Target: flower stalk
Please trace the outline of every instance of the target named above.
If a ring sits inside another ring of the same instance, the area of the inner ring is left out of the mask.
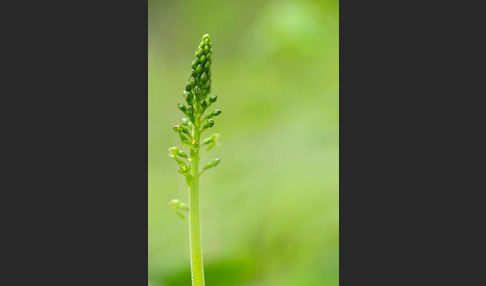
[[[189,188],[189,205],[182,203],[178,200],[173,200],[169,203],[174,209],[178,215],[185,219],[183,214],[179,210],[189,211],[190,251],[192,286],[204,286],[204,273],[202,252],[199,199],[199,183],[200,176],[204,171],[217,166],[220,162],[219,158],[210,160],[200,171],[200,148],[207,145],[206,153],[219,143],[220,134],[215,134],[203,140],[201,145],[201,134],[215,125],[213,118],[221,114],[221,110],[216,109],[204,115],[208,108],[217,101],[217,96],[213,95],[207,98],[211,90],[211,80],[212,46],[209,35],[204,35],[200,44],[195,54],[195,58],[192,64],[192,69],[183,94],[184,99],[187,105],[180,103],[176,106],[185,116],[181,121],[182,125],[177,125],[172,128],[178,134],[182,144],[189,148],[189,156],[184,152],[176,147],[169,148],[169,156],[175,159],[179,166],[179,173],[185,176],[187,184]]]

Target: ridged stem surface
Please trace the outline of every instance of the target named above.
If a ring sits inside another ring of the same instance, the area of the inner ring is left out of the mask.
[[[196,156],[191,155],[191,174],[194,179],[192,183],[192,187],[189,188],[189,203],[190,249],[192,284],[194,286],[204,286],[204,278],[203,265],[201,241],[200,228],[199,196],[199,150],[195,149]],[[200,118],[196,118],[193,130],[193,137],[195,141],[200,142],[200,134],[199,130],[200,122]]]

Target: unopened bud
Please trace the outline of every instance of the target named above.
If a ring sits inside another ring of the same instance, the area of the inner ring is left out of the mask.
[[[212,103],[216,102],[217,98],[217,95],[212,95],[211,97],[210,95],[209,102]]]
[[[207,73],[205,72],[203,72],[200,78],[201,81],[206,81],[207,79]]]
[[[205,118],[205,119],[209,119],[220,114],[221,114],[221,110],[219,109],[215,109],[215,110],[208,114]]]
[[[186,115],[188,116],[190,120],[194,121],[194,110],[192,106],[193,105],[189,105],[187,109]]]
[[[182,126],[178,128],[180,129],[179,130],[183,133],[188,134],[186,135],[190,135],[190,133],[188,129],[186,127]]]
[[[179,149],[176,147],[172,147],[168,149],[170,153],[169,156],[174,156],[178,155]]]
[[[204,87],[209,93],[211,89],[211,80],[208,80],[205,85]]]
[[[183,94],[184,98],[189,105],[192,101],[192,99],[190,95],[190,92],[186,91],[185,90]]]
[[[221,160],[219,158],[215,158],[217,159],[214,159],[207,163],[203,169],[204,170],[206,170],[212,168],[216,166],[220,163]]]
[[[205,139],[204,138],[203,145],[207,145],[208,144],[213,143],[219,140],[220,136],[220,134],[216,134],[218,133],[212,135],[212,136]]]
[[[170,201],[169,204],[171,207],[178,208],[180,206],[181,202],[177,199],[174,199]]]
[[[181,150],[180,150],[176,147],[173,147],[169,148],[169,150],[170,154],[168,155],[172,157],[179,156],[185,158],[187,158],[187,154]],[[184,163],[184,161],[177,161],[180,163]]]
[[[178,106],[178,107],[184,114],[187,110],[187,109],[185,105],[181,103],[179,103]]]
[[[214,120],[210,119],[208,120],[204,123],[203,128],[204,129],[210,128],[214,126]]]

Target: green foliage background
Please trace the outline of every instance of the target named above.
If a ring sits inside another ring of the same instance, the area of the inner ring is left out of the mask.
[[[338,285],[338,235],[339,225],[338,202],[339,84],[339,1],[283,0],[256,1],[176,0],[148,1],[148,280],[150,286],[190,286],[188,224],[180,219],[167,204],[176,197],[187,203],[187,188],[175,162],[167,156],[169,147],[181,145],[177,136],[172,130],[172,126],[179,123],[182,115],[175,105],[183,100],[182,93],[196,49],[203,34],[209,33],[213,42],[212,93],[219,95],[215,107],[224,111],[215,120],[215,126],[204,134],[221,133],[222,145],[213,149],[206,158],[202,156],[202,164],[214,157],[222,158],[221,164],[201,177],[201,209],[203,249],[207,286],[230,285],[275,286]]]

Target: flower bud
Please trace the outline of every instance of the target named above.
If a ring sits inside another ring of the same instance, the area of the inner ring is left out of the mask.
[[[200,62],[203,63],[206,61],[206,56],[204,55],[202,55],[200,59]]]
[[[219,109],[215,109],[215,110],[208,114],[204,119],[209,119],[220,114],[221,114],[221,110]]]
[[[205,90],[207,90],[207,92],[210,92],[211,90],[211,80],[208,80],[204,86]]]
[[[185,133],[189,135],[190,137],[190,134],[187,129],[187,128],[179,126],[180,125],[175,125],[173,128],[174,132],[178,133],[182,144],[186,145],[186,142],[190,140],[189,139],[186,135],[182,134]],[[186,132],[187,130],[187,133]]]
[[[195,78],[193,77],[191,77],[189,81],[189,85],[192,87],[196,86],[195,85]]]
[[[191,136],[189,131],[186,127],[182,126],[180,126],[179,129],[181,132],[190,136]]]
[[[177,199],[174,199],[169,202],[169,205],[175,209],[182,209],[187,211],[188,209],[188,208],[187,204],[184,203]]]
[[[214,121],[215,120],[209,119],[204,123],[203,128],[204,129],[210,128],[214,126]]]
[[[187,126],[189,125],[189,120],[186,118],[182,118],[181,121],[182,125]]]
[[[205,170],[215,167],[220,163],[221,159],[217,158],[215,159],[214,159],[207,163],[203,169],[204,170]]]
[[[195,86],[194,90],[196,97],[200,95],[201,91],[202,90],[198,87],[200,86]]]
[[[192,103],[192,100],[190,92],[184,91],[184,98],[187,103],[190,104]]]
[[[201,73],[202,69],[202,65],[200,64],[199,64],[196,69],[197,74],[198,73]]]
[[[183,203],[176,199],[169,201],[169,205],[171,206],[178,216],[180,216],[185,222],[185,216],[178,210],[183,210],[188,211],[188,207],[187,204]]]
[[[209,52],[209,48],[210,49],[208,45],[204,46],[204,52],[207,54]]]
[[[180,150],[176,147],[173,147],[169,148],[169,150],[170,154],[168,155],[172,157],[179,156],[185,158],[187,158],[187,154],[181,150]],[[183,161],[178,161],[178,163],[186,163]]]
[[[187,109],[185,105],[181,103],[179,103],[178,106],[178,107],[184,114],[187,110]]]
[[[180,149],[178,155],[184,158],[188,158],[187,154],[181,150]]]
[[[189,105],[187,109],[186,115],[188,116],[190,120],[194,122],[194,110],[192,106],[193,105]]]
[[[177,199],[174,199],[170,201],[169,204],[171,207],[178,208],[180,206],[181,202]]]
[[[214,143],[218,141],[220,137],[220,134],[215,133],[215,134],[212,135],[212,136],[205,139],[204,138],[203,145],[211,144],[209,143]]]
[[[201,81],[206,81],[207,79],[207,73],[205,72],[203,72],[200,78]]]
[[[211,97],[210,95],[209,101],[211,104],[215,102],[216,102],[217,98],[217,95],[212,95]]]
[[[178,155],[179,149],[176,147],[172,147],[168,149],[170,153],[169,156],[174,156]]]
[[[206,61],[206,63],[204,65],[204,70],[207,70],[205,71],[209,70],[211,64],[210,61]]]
[[[201,102],[201,106],[203,109],[204,111],[208,106],[208,105],[206,101],[207,100],[202,100]]]

